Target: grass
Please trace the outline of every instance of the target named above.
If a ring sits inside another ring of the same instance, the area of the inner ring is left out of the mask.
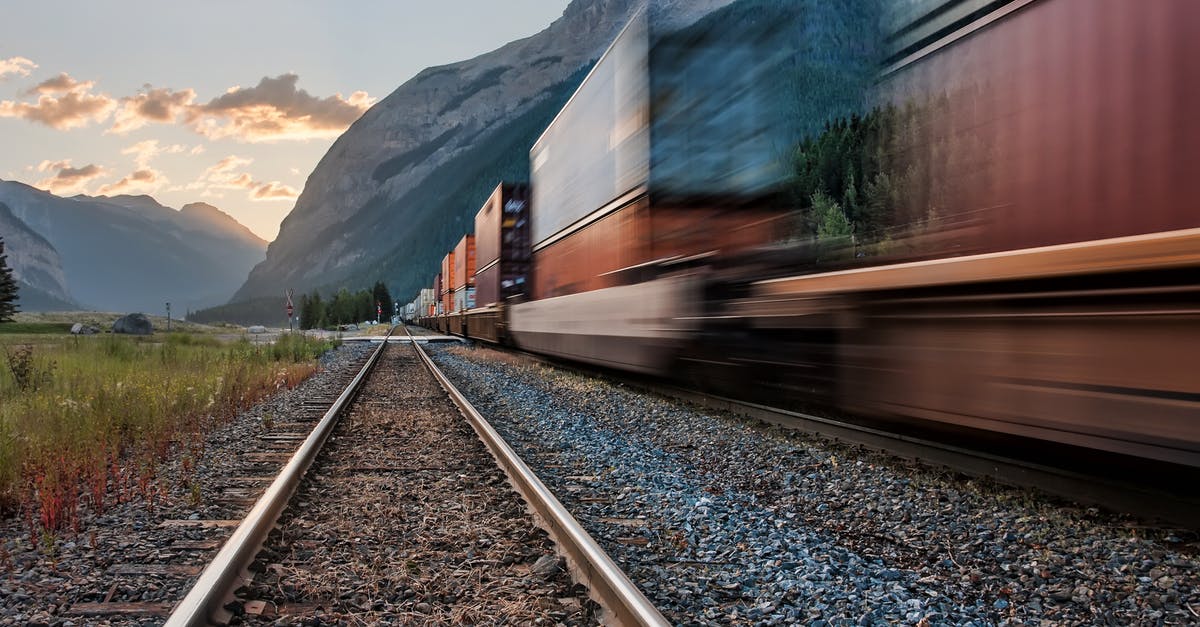
[[[246,340],[223,344],[211,337],[177,333],[143,339],[117,336],[65,337],[22,335],[0,336],[0,511],[24,515],[33,539],[67,528],[79,529],[79,507],[101,512],[111,502],[140,496],[152,505],[167,489],[157,483],[157,469],[170,454],[181,454],[186,471],[202,456],[206,433],[267,395],[298,384],[317,369],[314,358],[333,345],[297,334],[281,336],[275,344],[255,345]]]

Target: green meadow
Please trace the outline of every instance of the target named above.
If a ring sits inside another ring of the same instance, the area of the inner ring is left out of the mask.
[[[152,504],[172,487],[159,484],[158,469],[169,456],[181,455],[185,481],[203,454],[206,434],[267,395],[298,384],[317,369],[316,357],[333,345],[298,334],[283,335],[273,344],[253,344],[246,339],[224,344],[209,335],[175,334],[136,338],[107,334],[79,337],[50,334],[47,329],[11,329],[0,333],[0,513],[25,517],[34,540],[67,528],[80,529],[80,506],[99,512],[114,501],[140,497]]]

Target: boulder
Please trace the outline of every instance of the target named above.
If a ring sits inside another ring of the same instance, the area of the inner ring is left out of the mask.
[[[149,335],[153,332],[153,328],[152,324],[146,315],[142,313],[133,313],[124,316],[116,320],[113,325],[112,332],[120,334]]]
[[[71,328],[70,333],[74,335],[92,335],[98,333],[99,329],[93,326],[80,323],[74,323]]]
[[[70,329],[70,333],[74,335],[78,335],[82,333],[82,330],[84,326],[82,323],[74,323]]]
[[[248,327],[247,331],[251,334],[261,334],[266,333],[266,327],[259,325],[255,325]]]

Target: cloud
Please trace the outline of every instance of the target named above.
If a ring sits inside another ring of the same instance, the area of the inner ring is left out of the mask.
[[[231,155],[222,159],[212,166],[206,169],[204,176],[208,181],[216,180],[223,177],[217,176],[223,173],[229,172],[238,168],[252,163],[254,159]]]
[[[113,122],[106,132],[124,134],[151,124],[180,124],[209,139],[230,139],[250,143],[290,140],[323,139],[337,137],[375,102],[365,91],[356,91],[347,98],[338,93],[321,99],[298,87],[299,75],[292,73],[263,78],[253,87],[234,86],[221,95],[204,103],[197,103],[197,92],[191,88],[177,90],[146,85],[134,95],[118,98],[94,92],[95,82],[77,80],[65,72],[43,81],[24,92],[24,96],[37,97],[36,102],[14,100],[0,101],[0,117],[22,118],[61,130],[85,126],[92,122],[102,122],[112,116]],[[10,73],[26,76],[35,64],[21,57],[0,61],[0,77]]]
[[[292,187],[278,182],[272,182],[259,185],[251,194],[251,200],[295,200],[299,195],[299,191]]]
[[[195,91],[190,88],[174,92],[168,88],[154,88],[147,85],[137,95],[121,98],[120,107],[116,114],[113,126],[109,130],[114,133],[122,134],[142,127],[149,123],[173,123],[180,119],[187,119],[191,116],[190,110],[196,97]]]
[[[100,122],[108,118],[116,106],[116,101],[104,94],[91,93],[94,83],[90,81],[79,82],[64,73],[54,78],[44,81],[28,91],[28,95],[38,95],[37,102],[0,101],[0,117],[22,118],[60,130],[86,126],[92,121]]]
[[[94,81],[78,81],[64,72],[53,78],[44,80],[26,91],[26,95],[57,94],[69,93],[75,91],[90,91],[94,85]]]
[[[202,190],[201,197],[223,197],[215,190],[246,190],[250,199],[254,201],[268,201],[295,200],[299,195],[299,191],[290,186],[278,181],[265,182],[258,180],[248,173],[238,170],[253,163],[253,159],[231,155],[220,160],[215,164],[206,169],[198,180],[185,186],[190,190]]]
[[[158,140],[151,139],[139,142],[122,150],[120,154],[130,155],[134,155],[134,161],[138,168],[144,170],[149,168],[149,163],[158,156],[164,154],[178,154],[187,150],[186,146],[179,144],[174,144],[167,146],[160,146]]]
[[[54,174],[37,182],[36,186],[55,194],[62,195],[81,192],[86,185],[96,179],[106,175],[106,170],[99,166],[92,164],[77,168],[71,166],[71,159],[57,161],[42,161],[36,169],[40,172],[54,171]]]
[[[103,195],[113,195],[133,193],[151,193],[156,191],[168,182],[167,178],[160,172],[151,168],[144,168],[137,170],[114,183],[102,185],[97,193]]]
[[[6,59],[0,59],[0,80],[3,80],[6,75],[11,74],[22,76],[28,76],[31,72],[31,70],[38,67],[34,62],[27,58],[17,56]]]
[[[298,140],[336,137],[363,114],[374,101],[366,92],[356,91],[348,99],[339,94],[320,99],[297,87],[299,75],[288,73],[274,78],[264,77],[254,88],[233,87],[224,94],[205,103],[190,108],[188,121],[194,131],[212,139],[231,138],[245,142],[259,142],[281,140]]]

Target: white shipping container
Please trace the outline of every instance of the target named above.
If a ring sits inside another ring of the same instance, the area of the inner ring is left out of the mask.
[[[707,202],[731,201],[741,203],[768,195],[785,183],[787,158],[797,139],[783,129],[794,129],[794,94],[777,79],[782,67],[790,66],[798,46],[778,31],[804,28],[758,20],[728,28],[724,24],[701,23],[679,32],[663,28],[643,10],[627,25],[529,152],[533,194],[532,231],[534,248],[544,246],[618,207],[625,201],[647,192],[655,204],[703,199]]]

